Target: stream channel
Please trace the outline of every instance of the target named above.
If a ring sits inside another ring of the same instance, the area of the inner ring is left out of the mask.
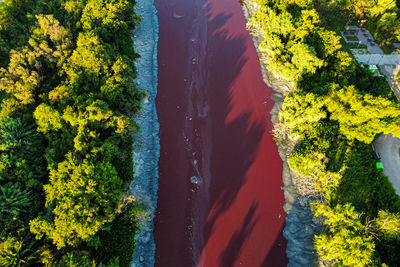
[[[282,162],[272,138],[272,125],[269,113],[274,103],[270,98],[274,91],[263,82],[257,54],[251,37],[246,28],[246,22],[239,2],[232,0],[155,0],[159,25],[158,56],[158,88],[156,104],[160,128],[160,148],[158,201],[154,220],[155,266],[168,267],[205,266],[209,267],[258,266],[287,266],[286,241],[281,234],[285,225],[284,198],[282,187]]]

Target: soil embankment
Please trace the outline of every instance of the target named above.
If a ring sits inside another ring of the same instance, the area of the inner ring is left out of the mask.
[[[271,97],[273,91],[263,82],[256,50],[246,27],[246,22],[239,3],[233,0],[156,0],[160,26],[158,54],[159,78],[158,96],[156,102],[160,125],[161,151],[159,165],[159,187],[158,204],[155,221],[156,266],[286,266],[286,241],[282,235],[285,222],[284,201],[282,186],[282,163],[271,135],[272,127],[270,111],[275,104]]]

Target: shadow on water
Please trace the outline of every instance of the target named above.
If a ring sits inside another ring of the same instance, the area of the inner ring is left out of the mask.
[[[201,221],[202,228],[200,233],[202,241],[198,240],[199,246],[199,253],[194,252],[194,261],[196,265],[199,261],[200,255],[213,231],[214,225],[220,214],[227,210],[244,182],[243,178],[252,161],[251,157],[246,157],[256,149],[256,144],[247,146],[243,145],[238,149],[237,144],[244,144],[236,132],[245,132],[247,128],[247,116],[243,114],[232,123],[226,126],[226,119],[233,108],[231,101],[231,88],[247,61],[245,56],[246,46],[246,39],[242,36],[232,36],[224,27],[228,20],[232,19],[230,14],[219,14],[212,18],[209,14],[211,6],[207,4],[208,22],[208,29],[207,68],[208,86],[204,89],[210,100],[211,108],[210,112],[212,133],[211,165],[209,166],[212,178],[206,191],[201,192],[204,202],[209,202],[207,208],[201,213],[202,218],[194,218]],[[226,253],[221,256],[221,261],[234,263],[236,247],[240,246],[239,241],[244,241],[253,228],[244,225],[242,230],[237,232],[226,249]],[[256,204],[248,213],[246,220],[253,220]],[[262,134],[261,130],[252,135],[256,140],[261,138]],[[211,207],[216,212],[209,216]]]
[[[220,258],[220,267],[228,267],[233,266],[237,259],[240,254],[240,251],[244,243],[249,235],[253,230],[257,222],[257,218],[254,218],[257,207],[257,204],[253,203],[246,216],[243,222],[241,229],[236,231],[232,236],[227,247],[226,247],[224,252]]]
[[[216,241],[210,239],[216,231],[222,231],[217,226],[219,220],[230,224],[228,219],[224,218],[229,213],[239,217],[230,219],[238,221],[232,229],[232,235],[225,248],[220,254],[218,266],[233,266],[238,259],[246,241],[260,231],[260,224],[257,229],[258,219],[252,222],[250,227],[248,220],[253,220],[265,212],[266,207],[277,210],[282,209],[283,195],[280,188],[282,171],[279,155],[269,133],[272,129],[269,112],[273,104],[269,97],[273,92],[263,83],[256,54],[251,62],[249,56],[249,46],[253,46],[250,36],[242,31],[233,36],[228,25],[233,15],[218,15],[209,21],[208,25],[211,36],[208,41],[209,49],[216,52],[210,54],[209,83],[208,93],[211,99],[211,113],[213,133],[213,142],[211,158],[210,209],[204,225],[203,233],[204,237],[202,254],[219,253],[212,250],[212,243],[207,253],[207,243]],[[282,235],[284,216],[280,225],[275,225],[271,235],[266,237],[277,241],[265,240],[271,243],[270,251],[254,251],[254,253],[262,255],[258,263],[264,262],[278,266],[286,264],[285,249],[285,241]],[[264,179],[265,194],[270,194],[276,197],[272,205],[258,205],[260,200],[266,202],[266,198],[257,199],[259,195],[248,195],[245,200],[237,197],[247,184],[258,185],[253,181],[259,179],[262,175]],[[201,257],[194,260],[200,266],[206,266],[207,261],[203,261]],[[269,189],[267,178],[276,180]],[[207,4],[208,12],[213,9],[213,5]],[[243,200],[243,204],[234,204]],[[273,166],[279,163],[280,167]],[[235,212],[231,209],[240,209]]]
[[[287,266],[288,261],[281,258],[283,260],[280,262],[277,261],[277,255],[281,255],[281,257],[286,254],[286,246],[287,242],[285,238],[284,238],[282,234],[284,229],[286,225],[287,224],[283,223],[279,232],[280,233],[276,238],[272,246],[261,265],[263,267],[270,267],[272,262],[275,262],[274,267],[282,267]]]

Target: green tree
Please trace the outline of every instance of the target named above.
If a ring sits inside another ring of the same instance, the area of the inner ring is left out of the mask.
[[[359,18],[363,18],[367,16],[369,7],[371,6],[372,2],[371,0],[349,0],[351,1],[344,2],[347,8],[352,11],[352,12],[355,16]]]
[[[296,19],[295,24],[296,30],[291,33],[295,36],[294,40],[304,40],[309,34],[315,30],[316,26],[320,21],[319,15],[315,9],[302,9],[300,13],[300,16]]]
[[[85,92],[87,93],[96,88],[103,83],[103,76],[108,72],[109,60],[109,55],[106,51],[99,37],[92,32],[80,33],[77,40],[77,47],[72,54],[64,68],[68,77],[70,83],[76,91],[71,97],[74,97]],[[73,85],[79,85],[81,84],[85,84],[83,87],[77,88]],[[93,87],[91,89],[87,86]]]
[[[306,38],[306,42],[315,48],[317,56],[324,59],[328,57],[329,56],[331,56],[342,47],[340,43],[340,41],[341,37],[337,35],[334,31],[329,31],[322,27],[318,27]]]
[[[20,51],[11,51],[10,62],[7,70],[5,69],[0,69],[0,90],[12,95],[24,105],[31,104],[35,101],[34,100],[35,92],[40,85],[40,77],[38,68],[37,68],[40,64],[37,59],[39,55],[32,51],[26,48],[25,48]]]
[[[375,18],[386,13],[386,12],[395,8],[396,6],[396,1],[394,0],[371,0],[367,9],[368,15],[373,18]]]
[[[300,74],[303,73],[307,72],[314,73],[317,69],[323,65],[323,60],[317,57],[314,49],[308,45],[304,43],[296,43],[289,48],[289,52],[291,52],[292,56],[291,61]]]
[[[380,18],[377,22],[376,25],[375,38],[379,41],[380,45],[388,45],[392,43],[392,42],[396,42],[400,41],[400,22],[398,16],[395,12],[385,12]]]
[[[4,234],[9,233],[10,231],[20,227],[25,220],[24,216],[26,216],[29,212],[28,208],[30,205],[30,201],[31,201],[29,192],[25,190],[21,190],[18,184],[8,183],[0,187],[0,223],[2,226],[1,233]]]
[[[36,262],[38,258],[36,254],[32,252],[31,247],[25,245],[22,241],[15,237],[8,237],[0,242],[0,266],[26,266],[30,262]]]
[[[59,264],[60,267],[95,267],[96,265],[95,261],[93,260],[89,257],[89,253],[86,251],[71,251],[73,252],[69,252],[65,255],[64,255]]]
[[[44,186],[46,194],[46,207],[52,207],[51,212],[55,219],[48,219],[40,217],[30,222],[31,230],[39,238],[45,235],[52,240],[59,249],[68,245],[75,246],[95,234],[106,222],[110,221],[114,218],[116,206],[120,200],[122,195],[122,182],[114,168],[109,162],[93,162],[86,159],[80,162],[75,159],[72,154],[69,154],[64,162],[58,163],[58,168],[50,171],[50,183]]]
[[[0,179],[3,183],[12,182],[17,182],[25,188],[39,188],[41,185],[40,181],[45,172],[43,159],[37,156],[43,153],[43,148],[39,134],[35,131],[34,126],[26,123],[23,123],[21,119],[8,118],[8,119],[0,123],[0,150],[1,154],[0,161]]]
[[[318,170],[315,172],[314,185],[314,186],[318,193],[321,193],[323,196],[327,201],[331,201],[334,196],[339,185],[341,181],[342,175],[339,173],[323,170]]]

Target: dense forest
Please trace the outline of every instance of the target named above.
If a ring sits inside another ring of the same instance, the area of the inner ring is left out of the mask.
[[[133,256],[135,227],[135,215],[142,211],[133,199],[123,195],[133,177],[132,154],[133,133],[138,130],[133,118],[139,110],[143,94],[136,89],[133,80],[136,74],[134,62],[138,55],[134,52],[131,33],[140,19],[133,12],[134,0],[5,0],[0,6],[0,199],[0,266],[40,265],[77,266],[129,266]]]
[[[259,9],[249,21],[248,28],[256,35],[261,37],[262,42],[259,48],[267,62],[269,68],[277,77],[292,81],[293,89],[285,99],[280,114],[280,119],[290,138],[297,143],[289,158],[289,166],[300,175],[311,177],[314,184],[313,211],[315,216],[323,219],[325,227],[321,234],[315,235],[315,248],[321,261],[338,266],[400,266],[400,198],[387,178],[381,170],[376,169],[371,144],[379,134],[388,132],[400,138],[400,104],[393,94],[385,78],[373,75],[363,66],[356,62],[341,39],[339,31],[346,25],[364,25],[373,35],[381,46],[386,50],[392,42],[400,41],[400,3],[393,0],[355,0],[345,1],[291,0],[286,1],[268,0],[256,0]]]
[[[129,266],[133,253],[136,215],[142,212],[142,207],[124,193],[133,177],[132,153],[133,133],[139,130],[133,119],[138,112],[143,95],[132,82],[136,74],[134,61],[138,56],[133,49],[131,33],[140,18],[133,13],[134,0],[6,0],[0,3],[0,210],[0,266],[42,265],[73,266]],[[392,133],[400,138],[400,106],[384,77],[374,76],[354,60],[337,32],[345,25],[365,25],[386,52],[392,43],[400,40],[400,2],[392,0],[351,0],[347,1],[309,0],[255,0],[260,8],[247,25],[254,33],[263,37],[260,49],[268,61],[268,67],[278,77],[292,81],[294,89],[285,99],[280,117],[292,140],[297,140],[297,144],[289,159],[289,166],[299,174],[313,178],[315,191],[313,207],[314,215],[324,219],[325,231],[315,236],[315,248],[322,261],[341,266],[400,266],[400,199],[382,170],[376,169],[371,145],[380,133]]]

